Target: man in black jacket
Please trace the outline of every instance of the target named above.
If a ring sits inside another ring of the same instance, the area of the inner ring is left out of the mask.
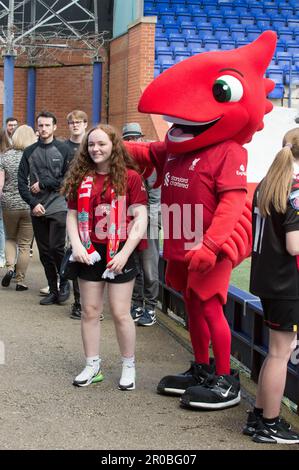
[[[66,218],[67,210],[65,198],[59,192],[67,168],[69,157],[69,149],[66,144],[55,139],[54,135],[57,121],[55,115],[46,111],[38,113],[36,120],[40,138],[36,143],[25,149],[20,163],[18,174],[18,183],[20,195],[30,206],[35,239],[38,247],[40,259],[43,265],[50,289],[49,294],[40,301],[40,305],[50,305],[66,301],[70,294],[70,285],[67,280],[61,279],[59,291],[57,286],[59,270],[64,254],[66,231]]]

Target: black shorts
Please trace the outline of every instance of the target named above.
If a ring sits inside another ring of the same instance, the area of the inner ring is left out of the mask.
[[[264,320],[266,325],[270,328],[274,330],[293,332],[297,332],[299,323],[299,300],[279,299],[261,299],[261,301],[264,313]]]
[[[122,274],[118,274],[114,279],[104,278],[103,280],[102,275],[106,269],[107,259],[106,261],[106,256],[107,244],[99,244],[93,243],[93,245],[96,250],[101,256],[101,260],[97,262],[92,265],[88,265],[83,263],[78,263],[79,266],[78,271],[78,278],[88,281],[99,282],[115,283],[115,284],[128,282],[134,279],[137,275],[139,273],[138,264],[136,261],[136,257],[135,252],[132,253],[122,271]],[[119,250],[121,249],[125,242],[120,243]]]

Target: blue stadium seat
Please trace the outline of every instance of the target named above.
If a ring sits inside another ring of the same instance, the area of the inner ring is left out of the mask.
[[[286,44],[284,40],[278,40],[276,46],[276,53],[282,51],[282,52],[286,50]]]
[[[182,35],[184,36],[185,40],[195,37],[196,38],[198,37],[197,30],[194,28],[182,28]]]
[[[154,78],[155,78],[159,75],[161,71],[160,69],[160,65],[155,65],[154,68]]]
[[[214,46],[215,49],[218,49],[219,47],[219,40],[216,38],[206,38],[204,39],[203,40],[203,47],[207,48],[207,46]]]
[[[189,4],[189,11],[191,14],[193,16],[201,14],[207,14],[201,9],[200,5],[190,5],[190,2]]]
[[[281,67],[277,65],[275,66],[268,67],[267,71],[266,72],[266,76],[271,79],[276,83],[280,83],[282,84],[284,80],[284,73],[283,68],[281,68]]]
[[[247,40],[248,42],[252,42],[252,41],[256,40],[261,33],[262,32],[258,29],[254,30],[253,28],[252,30],[247,32]]]
[[[240,40],[236,40],[236,47],[241,47],[248,44],[249,42],[251,42],[246,39],[243,40],[239,39]]]
[[[281,99],[281,104],[283,104],[284,92],[285,94],[284,85],[281,83],[277,83],[275,86],[274,90],[268,94],[268,98],[273,99]]]
[[[172,54],[172,50],[169,45],[165,45],[155,44],[155,51],[157,55],[168,55]]]
[[[202,45],[202,40],[199,36],[198,34],[196,37],[188,37],[184,38],[187,46],[191,43],[192,44],[196,44],[194,43],[201,45]]]
[[[288,16],[292,16],[294,12],[294,10],[292,6],[288,3],[283,3],[279,2],[279,11],[280,13]]]
[[[213,30],[214,31],[219,29],[219,30],[224,27],[224,28],[228,28],[229,30],[228,25],[223,24],[219,19],[214,19],[210,21],[210,25],[212,26]]]
[[[271,26],[271,21],[269,17],[263,14],[261,15],[255,15],[256,22],[257,26],[263,29],[270,28]]]
[[[236,42],[232,39],[230,40],[223,40],[220,44],[220,49],[223,50],[230,50],[235,48],[236,46]]]
[[[175,12],[177,16],[183,14],[187,14],[189,15],[190,13],[188,7],[184,4],[179,5],[179,4],[175,6]]]
[[[190,20],[186,20],[184,19],[182,20],[178,20],[178,22],[180,25],[181,31],[184,28],[189,28],[194,29],[192,28],[196,29],[196,24]]]
[[[279,32],[280,28],[284,28],[286,26],[286,22],[284,18],[281,15],[280,18],[276,17],[274,18],[276,19],[272,19],[272,28],[270,28],[276,31]]]
[[[246,29],[245,25],[235,24],[234,24],[229,27],[231,35],[233,33],[239,33],[240,38],[243,38],[246,34]],[[238,35],[239,34],[235,35],[238,36]]]
[[[157,48],[158,46],[162,46],[167,47],[168,45],[168,40],[166,37],[162,39],[158,38],[160,39],[155,39],[155,47]]]
[[[234,0],[234,5],[239,6],[244,5],[248,5],[249,1],[245,0]],[[224,0],[219,0],[219,4],[222,1]]]
[[[213,25],[211,23],[207,22],[200,21],[195,23],[198,31],[213,31]]]
[[[231,39],[233,39],[235,41],[242,40],[246,40],[246,35],[244,31],[234,31],[232,32],[231,33]]]
[[[168,36],[167,34],[169,44],[172,41],[177,41],[184,42],[184,36],[179,32],[169,32]]]
[[[176,57],[176,55],[181,55],[179,54],[185,55],[183,54],[188,53],[189,56],[190,54],[190,53],[189,49],[186,48],[184,44],[179,44],[181,45],[177,45],[171,46],[171,48],[173,52],[173,56]]]
[[[156,7],[152,6],[150,7],[146,7],[145,5],[144,10],[144,15],[147,16],[158,16],[159,13]]]
[[[174,10],[172,6],[168,4],[160,4],[162,5],[158,5],[157,8],[161,17],[163,15],[166,14],[174,14]]]
[[[160,64],[161,68],[165,66],[170,66],[174,64],[174,61],[172,56],[160,56],[162,57],[158,57],[158,64]]]
[[[249,12],[249,13],[251,12],[249,11],[248,10],[247,6],[235,6],[237,7],[233,8],[236,13],[240,16]]]
[[[287,20],[287,27],[294,29],[296,28],[298,31],[299,27],[299,8],[298,11],[298,17],[296,19],[290,18]]]
[[[223,30],[225,31],[215,31],[214,35],[217,40],[218,38],[219,42],[221,42],[226,39],[229,39],[230,37],[228,29],[227,31]]]
[[[211,43],[206,43],[204,47],[205,51],[212,51],[219,50],[219,49],[215,44]]]
[[[254,25],[255,23],[255,17],[249,13],[247,14],[241,14],[240,17],[240,24],[247,25]]]
[[[168,25],[177,26],[176,20],[174,16],[175,15],[162,15],[159,21],[159,23],[161,23],[164,25],[164,29],[166,24]]]
[[[239,16],[233,16],[229,17],[225,17],[224,19],[224,23],[227,25],[231,26],[239,24]]]
[[[181,62],[181,61],[186,59],[191,56],[190,52],[188,50],[186,53],[182,54],[177,54],[175,57],[175,63]]]
[[[202,22],[208,22],[208,15],[205,13],[200,13],[198,14],[193,14],[192,16],[193,20],[195,23]]]
[[[276,56],[276,60],[277,64],[279,67],[284,69],[285,65],[286,66],[289,68],[293,61],[293,55],[287,52],[277,52]]]
[[[278,5],[274,2],[264,2],[264,12],[268,14],[269,15],[273,14],[278,13]]]
[[[295,41],[290,41],[286,42],[286,51],[292,54],[295,53],[297,53],[299,51],[299,47],[297,42]]]
[[[180,23],[184,21],[193,23],[193,19],[191,15],[191,14],[187,13],[189,14],[185,13],[187,14],[182,14],[178,15],[176,19],[178,23]]]
[[[208,13],[208,20],[214,24],[217,22],[218,24],[222,24],[223,22],[223,18],[221,14],[217,13]]]
[[[292,66],[291,67],[291,76],[290,73],[290,68],[286,69],[285,68],[284,75],[285,84],[288,85],[289,85],[291,81],[291,85],[299,85],[299,67],[295,65],[294,65]]]
[[[172,51],[176,48],[180,48],[184,49],[185,47],[185,39],[183,38],[182,40],[178,41],[170,41],[169,46]]]
[[[263,3],[259,1],[253,1],[248,4],[248,11],[255,16],[257,14],[263,14]]]
[[[204,49],[200,44],[192,42],[190,42],[187,47],[187,48],[192,56],[193,55],[200,53],[204,51]]]
[[[287,42],[293,39],[293,33],[291,29],[283,27],[285,28],[280,28],[278,31],[278,35],[279,39],[282,39]]]

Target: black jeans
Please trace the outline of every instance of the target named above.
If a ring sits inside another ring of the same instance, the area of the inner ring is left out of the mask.
[[[35,238],[39,252],[40,260],[44,268],[45,274],[47,278],[49,287],[51,292],[57,293],[57,287],[58,275],[62,259],[63,259],[65,247],[66,229],[66,211],[65,211],[52,214],[48,216],[42,216],[40,217],[32,216],[32,222]]]

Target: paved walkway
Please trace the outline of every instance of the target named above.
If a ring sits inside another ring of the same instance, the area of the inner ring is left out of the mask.
[[[69,318],[70,302],[63,306],[39,306],[39,288],[46,284],[44,275],[35,253],[28,270],[28,283],[30,290],[26,292],[16,292],[14,282],[8,289],[0,288],[0,339],[5,347],[5,363],[0,366],[0,449],[144,449],[148,450],[161,449],[278,449],[282,446],[260,446],[241,434],[248,404],[244,399],[240,406],[228,410],[213,412],[188,411],[180,408],[178,398],[161,396],[154,392],[159,379],[166,374],[185,370],[192,357],[166,330],[157,324],[148,328],[137,327],[137,389],[131,392],[122,392],[116,389],[121,368],[113,324],[106,307],[102,328],[102,354],[105,379],[102,383],[84,388],[72,387],[72,379],[84,365],[80,334],[80,322]],[[2,268],[0,274],[1,278],[5,272]]]

